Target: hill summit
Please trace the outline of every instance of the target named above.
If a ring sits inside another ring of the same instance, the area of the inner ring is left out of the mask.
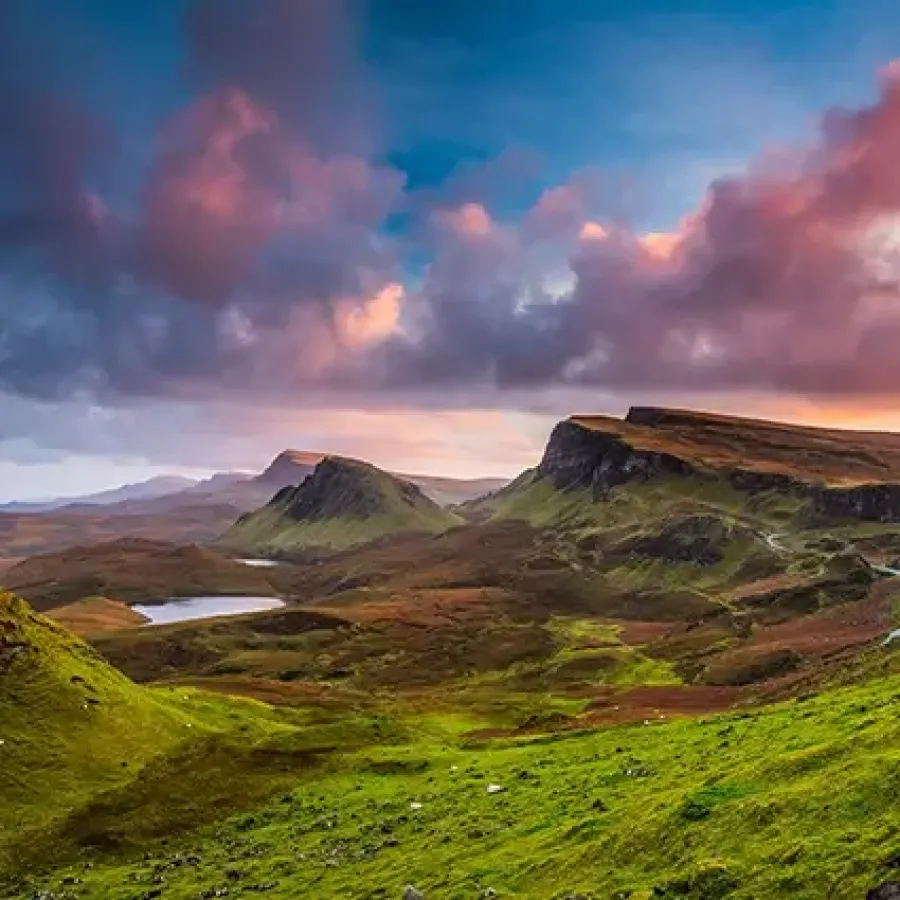
[[[440,532],[460,523],[458,517],[443,509],[425,495],[418,486],[361,461],[339,456],[327,456],[318,463],[310,474],[297,486],[282,487],[262,509],[241,517],[222,539],[229,546],[247,552],[257,552],[315,547],[342,549],[391,533],[406,532]]]
[[[325,458],[325,454],[313,452],[288,449],[278,454],[265,470],[253,479],[256,484],[280,488],[285,486],[299,484],[305,477],[313,472],[317,464]]]

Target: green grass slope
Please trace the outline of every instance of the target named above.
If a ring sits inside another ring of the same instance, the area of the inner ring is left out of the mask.
[[[277,710],[260,703],[185,688],[137,686],[101,659],[90,647],[10,594],[0,594],[0,897],[32,896],[20,880],[29,873],[88,852],[139,852],[146,842],[176,839],[184,832],[254,806],[306,776],[333,753],[357,748],[374,739],[390,741],[391,733],[364,716],[338,714],[326,721],[296,710]]]
[[[240,518],[222,538],[221,545],[244,552],[276,552],[316,548],[334,550],[344,549],[391,534],[403,532],[439,533],[460,523],[460,519],[425,496],[418,487],[362,462],[338,457],[326,457],[299,487],[283,489],[264,507]]]
[[[359,747],[337,764],[301,779],[278,801],[162,846],[156,842],[131,855],[96,853],[79,865],[33,881],[34,887],[56,891],[78,878],[78,897],[107,900],[149,896],[160,885],[171,900],[261,893],[273,900],[332,897],[354,900],[402,897],[405,884],[414,884],[428,900],[463,900],[488,896],[522,900],[690,898],[694,900],[774,900],[778,898],[857,900],[879,885],[894,880],[900,845],[900,810],[894,800],[900,756],[900,679],[891,678],[761,710],[669,721],[654,717],[641,724],[502,740],[464,738],[464,720],[423,711],[404,744]]]
[[[34,612],[23,600],[0,592],[0,770],[0,848],[12,838],[40,828],[75,805],[100,785],[114,781],[181,738],[189,719],[106,664],[93,650],[56,624]]]

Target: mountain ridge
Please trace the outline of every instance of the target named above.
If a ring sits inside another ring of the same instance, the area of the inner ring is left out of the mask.
[[[222,538],[222,545],[250,552],[262,549],[287,550],[313,546],[335,549],[348,547],[366,540],[401,531],[443,531],[461,521],[427,497],[418,486],[362,461],[340,456],[325,456],[300,484],[281,487],[265,506],[240,518]]]
[[[129,483],[113,488],[91,494],[34,501],[15,501],[0,505],[0,512],[36,513],[80,506],[107,506],[125,502],[153,499],[192,489],[201,483],[194,479],[178,475],[158,475],[139,482]]]

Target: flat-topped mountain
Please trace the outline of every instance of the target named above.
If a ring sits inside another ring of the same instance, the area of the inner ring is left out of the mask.
[[[224,545],[244,551],[287,550],[311,547],[344,548],[389,534],[403,532],[441,532],[459,523],[459,519],[427,497],[418,486],[361,461],[329,455],[297,486],[284,487],[262,508],[239,519],[223,538]]]
[[[632,505],[647,502],[655,515],[663,501],[690,501],[696,513],[711,505],[731,515],[740,508],[753,518],[767,504],[777,519],[805,526],[833,518],[890,523],[900,522],[900,435],[894,433],[830,429],[674,409],[635,407],[622,419],[607,416],[575,415],[554,427],[539,465],[493,496],[467,505],[466,513],[476,519],[516,516],[534,518],[536,504],[541,506],[543,524],[559,523],[561,514],[572,518],[576,505],[595,519],[599,514],[609,521],[640,514]],[[656,492],[652,500],[642,495],[652,488]]]
[[[556,427],[541,466],[546,470],[554,467],[557,457],[572,452],[577,445],[602,453],[606,459],[617,450],[632,455],[633,460],[654,458],[664,466],[664,457],[676,459],[696,470],[732,471],[745,470],[782,475],[802,481],[838,486],[877,482],[900,482],[900,434],[823,428],[699,412],[649,407],[632,407],[624,420],[603,416],[575,415]]]

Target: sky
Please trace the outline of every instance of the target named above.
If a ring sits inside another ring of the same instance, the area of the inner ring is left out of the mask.
[[[466,476],[515,474],[537,460],[553,422],[575,412],[622,414],[633,403],[671,404],[831,425],[900,428],[900,164],[900,21],[888,0],[753,0],[725,4],[717,0],[459,0],[452,4],[378,0],[5,0],[0,18],[0,501],[77,494],[161,474],[261,469],[283,447],[341,452],[396,470]]]

